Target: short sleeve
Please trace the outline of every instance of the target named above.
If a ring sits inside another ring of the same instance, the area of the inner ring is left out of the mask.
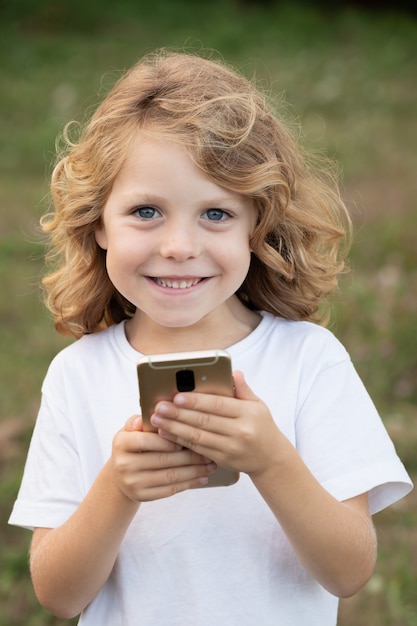
[[[337,499],[344,500],[368,492],[370,509],[373,514],[392,504],[406,495],[412,488],[412,484],[380,417],[369,395],[347,354],[346,357],[320,370],[311,381],[298,413],[296,425],[297,449],[312,472],[324,487]]]
[[[32,436],[24,472],[24,477],[10,518],[8,523],[29,528],[42,527],[53,528],[65,522],[81,502],[83,492],[79,461],[74,440],[74,435],[71,424],[62,412],[47,396],[43,394],[39,413]]]

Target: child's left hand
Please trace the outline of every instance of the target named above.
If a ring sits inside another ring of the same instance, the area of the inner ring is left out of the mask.
[[[253,477],[267,469],[272,460],[276,457],[283,436],[274,422],[268,407],[255,395],[246,383],[242,372],[234,372],[235,398],[190,392],[177,394],[172,402],[162,401],[157,404],[151,422],[158,430],[160,436],[181,445],[213,460],[219,465],[249,474]]]

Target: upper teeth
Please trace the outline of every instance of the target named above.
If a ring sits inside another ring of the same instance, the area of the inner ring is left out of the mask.
[[[161,286],[176,289],[185,289],[194,286],[200,282],[200,278],[185,280],[172,280],[168,279],[156,278],[155,282]]]

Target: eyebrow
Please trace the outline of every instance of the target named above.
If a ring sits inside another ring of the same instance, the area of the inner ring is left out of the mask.
[[[128,192],[124,195],[124,198],[127,203],[136,204],[134,203],[143,204],[157,205],[164,204],[168,199],[155,193],[142,192],[139,190],[136,191]],[[211,207],[214,208],[220,208],[223,204],[231,208],[240,206],[239,199],[233,195],[229,196],[223,195],[209,197],[198,200],[198,204],[203,208]],[[244,200],[250,201],[249,198]]]

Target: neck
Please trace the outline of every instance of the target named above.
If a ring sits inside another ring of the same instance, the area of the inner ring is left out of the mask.
[[[240,307],[235,307],[227,313],[223,311],[218,315],[211,315],[194,325],[185,327],[168,327],[157,324],[149,317],[137,312],[133,318],[126,323],[126,332],[129,343],[137,350],[143,354],[176,352],[196,350],[219,349],[226,349],[249,335],[259,323],[261,318],[257,313],[248,309],[240,303]]]

